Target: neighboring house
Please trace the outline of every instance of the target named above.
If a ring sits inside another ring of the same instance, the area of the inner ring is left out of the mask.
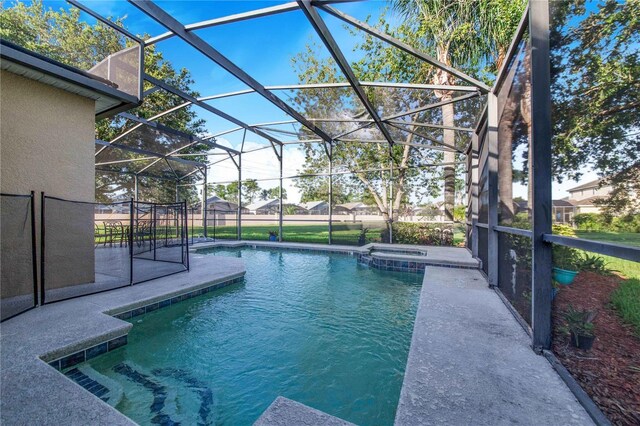
[[[334,210],[334,213],[339,214],[344,214],[367,215],[378,215],[379,211],[377,207],[367,205],[361,202],[352,202],[350,203],[338,204]]]
[[[593,197],[604,198],[608,196],[612,190],[611,186],[607,185],[601,185],[602,179],[599,179],[577,186],[568,190],[570,195],[568,199],[578,201],[585,200]]]
[[[231,213],[236,213],[238,208],[238,204],[233,202],[228,201],[216,196],[213,196],[208,198],[206,203],[208,211],[214,211],[224,213],[228,212]],[[243,209],[243,213],[246,211]]]
[[[553,200],[553,218],[556,223],[563,223],[572,224],[575,214],[591,213],[601,213],[601,208],[595,203],[608,197],[612,189],[609,185],[601,185],[602,180],[598,179],[587,183],[582,184],[568,190],[570,195],[567,199],[557,200]]]
[[[571,224],[573,221],[573,217],[575,213],[575,206],[568,200],[552,200],[552,209],[553,221],[557,223],[562,223]]]
[[[299,206],[305,209],[309,215],[329,215],[329,203],[325,201],[309,201],[311,202],[300,203]]]
[[[244,213],[245,209],[248,214],[261,215],[278,214],[279,210],[279,199],[270,199],[266,200],[262,200],[255,203],[249,205],[242,209]],[[306,214],[307,210],[300,206],[295,204],[287,203],[283,203],[283,211],[287,214]]]

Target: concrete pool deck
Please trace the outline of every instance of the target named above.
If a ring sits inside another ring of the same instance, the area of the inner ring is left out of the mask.
[[[591,418],[545,357],[536,355],[530,346],[530,339],[496,293],[490,289],[484,276],[477,270],[429,267],[425,272],[409,355],[394,425],[457,425],[461,424],[486,425],[516,424],[533,425],[551,424],[566,425],[592,425]]]
[[[396,420],[396,425],[437,424],[593,424],[589,416],[544,357],[536,355],[529,346],[529,338],[478,270],[428,266],[424,278]],[[196,253],[191,256],[191,271],[120,289],[43,306],[0,324],[1,369],[0,402],[0,424],[30,424],[134,424],[131,420],[45,363],[74,352],[127,334],[132,324],[110,316],[208,285],[242,276],[245,270],[241,259],[217,257],[214,263],[210,258]],[[291,400],[277,399],[259,420],[261,426],[288,424],[287,419],[308,419],[314,424],[346,424],[340,420]],[[362,247],[263,242],[223,242],[198,244],[194,250],[213,246],[232,247],[244,246],[342,252],[356,255],[390,248],[383,245]],[[424,247],[431,259],[479,266],[466,249],[442,247]]]

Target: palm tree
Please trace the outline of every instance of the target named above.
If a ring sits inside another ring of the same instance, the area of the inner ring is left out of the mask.
[[[525,6],[526,0],[392,0],[394,8],[408,20],[413,21],[423,42],[421,48],[432,54],[439,62],[470,72],[477,70],[486,63],[492,64],[487,69],[494,72],[502,65],[509,45]],[[445,166],[444,171],[445,212],[448,220],[453,220],[453,209],[455,198],[455,166]],[[432,75],[432,84],[451,85],[456,84],[456,78],[444,70],[436,69]],[[445,126],[454,126],[454,104],[442,105],[442,121]],[[455,133],[451,130],[445,130],[443,134],[443,143],[455,146]],[[444,152],[444,164],[455,163],[455,152]],[[437,96],[442,100],[450,100],[453,94],[449,91],[437,91]],[[509,146],[509,160],[511,157],[511,147]]]

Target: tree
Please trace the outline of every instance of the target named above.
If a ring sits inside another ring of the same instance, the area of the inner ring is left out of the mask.
[[[350,194],[347,198],[369,198],[390,226],[392,210],[396,219],[403,202],[409,201],[405,194],[412,192],[420,197],[424,195],[435,196],[431,178],[438,173],[420,169],[421,165],[440,161],[443,152],[419,148],[421,143],[426,147],[436,145],[431,142],[408,131],[389,129],[397,142],[392,148],[386,143],[366,143],[383,137],[374,127],[355,130],[356,124],[344,121],[345,118],[358,119],[367,118],[363,108],[347,87],[329,90],[310,89],[298,92],[294,100],[307,115],[314,118],[337,119],[328,123],[323,123],[323,129],[330,134],[350,132],[349,139],[362,142],[340,141],[333,144],[334,187],[343,189],[343,194]],[[415,62],[410,56],[394,50],[368,35],[359,47],[367,52],[366,57],[351,65],[362,80],[381,81],[388,79],[388,63],[399,64],[398,71],[411,75],[406,77],[413,81],[421,81],[414,71],[420,67],[413,68],[404,64]],[[295,57],[293,63],[301,83],[341,81],[341,74],[334,63],[322,58],[317,45],[309,45],[306,50]],[[394,92],[377,94],[375,90],[369,90],[368,95],[386,111],[398,112],[428,102],[430,97],[426,92],[417,94],[401,89]],[[324,147],[318,144],[304,144],[305,164],[300,174],[304,175],[327,174],[328,160]],[[328,178],[320,178],[300,178],[296,185],[308,188],[307,194],[313,198],[328,199]],[[419,121],[425,114],[412,115],[406,121]],[[382,17],[379,26],[387,26]],[[405,76],[398,76],[397,81],[403,81]],[[409,130],[417,130],[409,125]],[[335,205],[341,200],[334,200]]]
[[[329,197],[329,183],[328,179],[300,178],[295,181],[295,185],[301,191],[301,202],[308,202],[326,200],[328,203]],[[351,202],[362,196],[356,189],[345,184],[346,183],[341,181],[333,184],[333,202],[334,206],[340,204]]]
[[[280,197],[280,187],[278,186],[279,187],[275,187],[268,189],[261,189],[259,199],[263,201],[265,201],[269,199],[279,199]],[[287,197],[287,193],[285,188],[282,188],[282,196],[283,200],[288,198]]]
[[[410,199],[419,201],[424,197],[436,197],[441,190],[436,183],[445,175],[448,205],[454,206],[455,164],[463,158],[444,145],[459,150],[467,145],[470,135],[452,131],[428,130],[415,126],[415,122],[442,122],[446,125],[473,127],[476,119],[475,113],[482,103],[477,99],[470,99],[455,109],[451,103],[443,110],[434,109],[399,118],[394,127],[387,126],[396,144],[391,148],[385,144],[340,142],[333,144],[334,171],[348,171],[349,174],[336,175],[336,184],[354,188],[365,198],[371,198],[385,219],[389,221],[392,210],[395,216]],[[487,10],[469,1],[447,2],[443,11],[436,13],[440,27],[420,11],[416,20],[413,15],[412,4],[404,3],[407,18],[403,24],[392,30],[381,15],[377,27],[419,49],[438,57],[441,61],[469,72],[477,70],[482,62],[490,56],[490,48],[498,43],[502,47],[501,39],[493,40],[494,35],[508,32],[510,38],[517,23],[496,27],[488,18],[478,21],[480,12]],[[350,65],[361,81],[395,81],[415,83],[457,84],[457,80],[424,62],[367,34],[357,47],[364,52],[363,59]],[[294,100],[312,118],[366,120],[367,114],[348,89],[317,90],[309,89],[299,92]],[[453,97],[453,93],[446,91],[422,91],[406,89],[385,89],[366,87],[367,95],[383,117]],[[310,45],[292,60],[301,83],[315,83],[344,81],[334,63],[324,59]],[[328,162],[323,146],[308,144],[304,148],[306,156],[305,166],[301,173],[326,173]],[[383,138],[378,130],[372,126],[350,133],[349,138],[362,142]],[[321,125],[330,134],[340,134],[354,129],[340,120]],[[506,7],[492,10],[492,20],[509,10],[507,1],[500,1]],[[434,163],[444,163],[446,168],[422,167]],[[491,29],[478,28],[483,25],[494,25]],[[417,2],[432,3],[443,6],[443,2]],[[483,32],[488,35],[484,38],[477,36]],[[427,151],[419,146],[434,148]]]
[[[583,0],[552,2],[551,63],[552,78],[554,171],[557,179],[569,178],[578,179],[584,166],[591,164],[603,178],[603,184],[611,184],[614,189],[610,198],[603,205],[609,214],[640,212],[640,78],[640,52],[640,2],[633,0],[622,2],[607,0],[594,5]]]
[[[98,62],[131,45],[131,41],[116,31],[98,21],[92,25],[81,20],[79,9],[73,8],[56,10],[45,8],[41,0],[35,0],[29,4],[17,1],[12,7],[0,10],[0,37],[64,63],[87,71]],[[176,70],[154,47],[146,47],[145,52],[145,72],[150,75],[194,96],[199,95],[189,88],[193,82],[187,69]],[[96,201],[111,202],[122,196],[132,197],[134,190],[134,180],[131,174],[96,172]],[[176,196],[175,182],[142,175],[138,179],[140,199],[152,201],[173,202]],[[197,135],[204,131],[203,121],[196,118],[196,114],[190,106],[162,117],[156,122],[186,133]],[[182,104],[183,100],[164,91],[157,91],[146,96],[142,105],[131,112],[144,118],[148,118],[175,106]],[[130,124],[126,119],[117,116],[96,122],[96,138],[109,141],[121,133]],[[192,202],[198,199],[195,187],[181,186],[179,198]],[[209,149],[204,146],[195,145],[181,153],[201,153]],[[136,147],[143,143],[143,135],[139,134],[126,142]],[[180,182],[186,184],[195,182],[198,175],[194,175]],[[117,25],[124,26],[124,18],[113,19]],[[133,158],[134,154],[123,152],[121,158]],[[151,88],[150,84],[145,82],[144,90]],[[193,157],[201,160],[206,157]]]
[[[420,46],[422,50],[433,55],[440,62],[469,72],[476,69],[483,62],[494,63],[487,69],[495,71],[502,65],[510,42],[526,4],[523,0],[480,0],[476,1],[460,0],[393,0],[394,8],[415,25],[416,33],[423,42]],[[455,185],[455,166],[446,165],[444,171],[445,213],[449,221],[454,219]],[[435,69],[431,74],[431,83],[436,84],[451,85],[456,83],[456,78],[451,74],[441,69]],[[442,123],[446,126],[454,127],[455,119],[454,104],[442,105]],[[455,145],[455,133],[451,130],[444,130],[444,144]],[[437,94],[442,101],[453,99],[452,91],[438,91]],[[455,153],[444,152],[444,163],[449,164],[455,162]]]
[[[220,184],[208,188],[208,196],[214,194],[222,199],[236,203],[238,202],[238,182],[232,182],[226,185]],[[242,183],[242,205],[245,206],[253,203],[259,199],[259,195],[262,190],[255,179],[248,179]]]

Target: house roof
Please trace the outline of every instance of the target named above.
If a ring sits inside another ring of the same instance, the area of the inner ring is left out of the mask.
[[[598,200],[606,199],[608,197],[604,196],[594,196],[579,200],[569,200],[576,206],[595,206],[595,201]]]
[[[555,207],[573,207],[574,205],[572,201],[570,200],[562,199],[564,200],[552,200],[552,205]]]
[[[252,211],[264,208],[269,206],[280,201],[277,199],[269,199],[265,200],[261,200],[255,203],[249,204],[251,205],[246,206],[246,209]]]
[[[302,207],[308,210],[311,210],[318,207],[327,204],[329,204],[325,201],[309,201],[311,202],[307,202],[298,204],[298,206]]]
[[[366,205],[364,203],[360,202],[352,202],[350,203],[345,203],[337,205],[337,207],[341,207],[346,209],[351,210],[355,208],[362,207],[366,207]]]
[[[585,183],[570,189],[568,189],[568,192],[573,192],[582,190],[587,189],[596,188],[600,187],[600,186],[602,179],[598,179],[593,181]]]

